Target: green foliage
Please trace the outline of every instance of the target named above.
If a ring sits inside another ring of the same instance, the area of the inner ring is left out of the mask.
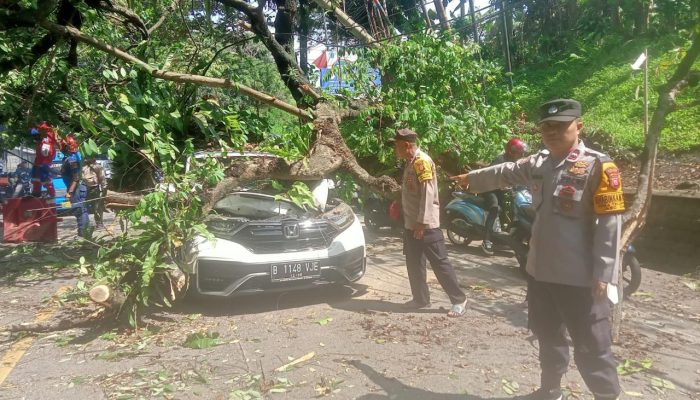
[[[195,349],[206,349],[220,345],[221,341],[217,332],[196,332],[187,336],[186,340],[183,344],[184,347]]]
[[[639,40],[600,48],[581,45],[577,51],[581,56],[561,60],[546,68],[540,65],[535,65],[525,68],[517,74],[516,97],[535,121],[539,103],[553,98],[570,97],[581,101],[584,111],[584,123],[588,133],[596,136],[595,140],[610,146],[605,150],[614,152],[626,149],[639,150],[644,146],[643,131],[643,73],[631,71],[630,65],[643,50],[647,43]],[[650,59],[649,74],[649,120],[656,107],[658,95],[655,89],[667,82],[684,53],[682,49],[689,47],[688,43],[667,36],[666,40],[659,40],[649,48]],[[668,114],[660,143],[662,149],[673,151],[689,150],[700,145],[700,115],[695,108],[686,108]],[[700,94],[700,88],[685,88],[677,100],[681,107],[697,99]],[[700,67],[700,61],[695,66]]]
[[[98,283],[105,283],[120,289],[127,297],[125,312],[129,313],[129,321],[133,326],[137,326],[140,310],[152,304],[162,304],[168,306],[173,299],[170,294],[162,291],[163,287],[170,287],[169,278],[172,271],[176,269],[187,270],[187,266],[190,261],[191,243],[197,235],[212,238],[205,227],[201,196],[204,184],[214,184],[223,177],[223,171],[217,170],[211,160],[203,160],[200,166],[194,158],[189,172],[177,174],[177,179],[166,179],[164,187],[145,195],[133,211],[126,213],[126,217],[138,235],[121,235],[110,247],[101,249],[98,253],[99,259],[91,271],[94,278]]]
[[[462,164],[472,161],[488,159],[501,150],[503,141],[512,133],[509,122],[516,110],[516,104],[506,88],[499,68],[493,63],[479,60],[476,47],[472,45],[461,45],[448,38],[439,38],[427,35],[414,35],[408,40],[395,44],[388,44],[380,50],[368,52],[360,61],[357,70],[364,71],[362,61],[376,60],[383,77],[383,82],[380,88],[370,85],[360,86],[361,95],[376,104],[363,111],[358,118],[342,127],[347,143],[358,157],[372,157],[385,166],[394,164],[393,147],[386,141],[393,137],[396,128],[408,127],[418,132],[421,146],[435,157],[446,155]],[[355,82],[369,82],[366,78],[358,77]]]
[[[272,188],[283,193],[274,196],[276,200],[289,200],[299,207],[307,210],[316,208],[315,200],[311,191],[306,183],[299,181],[293,182],[289,188],[285,188],[280,182],[272,181]]]

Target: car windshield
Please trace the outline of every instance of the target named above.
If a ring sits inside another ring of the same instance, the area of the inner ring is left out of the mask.
[[[304,211],[290,202],[275,200],[273,196],[249,193],[240,193],[231,193],[217,202],[214,208],[215,212],[221,213],[233,216],[255,219],[265,219],[280,216],[299,218],[304,214]]]

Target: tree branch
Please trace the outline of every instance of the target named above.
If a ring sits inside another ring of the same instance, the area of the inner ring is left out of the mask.
[[[260,6],[256,8],[241,0],[218,0],[222,4],[231,7],[243,13],[248,19],[251,25],[252,31],[263,43],[272,55],[278,70],[285,84],[298,104],[309,105],[304,95],[309,95],[315,104],[321,97],[313,89],[296,62],[294,55],[288,53],[280,43],[274,38],[267,25],[267,20],[262,8],[265,2],[261,1]]]
[[[116,5],[109,1],[93,1],[88,4],[95,8],[102,10],[121,16],[125,25],[130,25],[137,29],[141,35],[143,40],[147,40],[149,37],[149,31],[139,16],[127,7]]]
[[[69,26],[62,26],[45,20],[40,23],[40,26],[53,33],[64,36],[68,36],[127,62],[134,64],[145,70],[154,77],[165,80],[186,83],[191,83],[214,87],[230,88],[238,91],[247,96],[297,116],[306,120],[310,120],[313,116],[307,112],[285,102],[277,98],[258,91],[239,83],[226,79],[208,77],[197,75],[184,74],[160,70],[139,59],[134,56],[85,34],[74,28]]]
[[[339,8],[335,6],[328,0],[313,0],[325,10],[332,11],[341,23],[344,26],[359,40],[363,43],[373,48],[379,48],[381,44],[376,41],[374,37],[365,30],[361,25],[357,23],[349,16]]]

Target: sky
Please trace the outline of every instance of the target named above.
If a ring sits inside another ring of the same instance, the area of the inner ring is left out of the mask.
[[[318,44],[318,45],[310,47],[308,53],[308,59],[310,63],[318,57],[319,57],[324,50],[326,50],[326,46],[323,44]],[[450,11],[453,11],[459,7],[459,0],[451,0],[448,4],[446,11],[449,19]],[[489,0],[474,0],[476,10],[489,5]],[[428,3],[431,3],[426,5],[426,9],[435,9],[434,5],[428,0],[423,0]],[[465,7],[468,13],[468,3],[467,1]],[[330,62],[334,62],[334,59],[331,59]],[[296,48],[299,49],[298,42]],[[353,59],[353,57],[348,57],[349,59]]]

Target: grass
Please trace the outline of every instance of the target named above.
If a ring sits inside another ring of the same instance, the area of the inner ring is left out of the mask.
[[[655,110],[658,98],[656,88],[665,83],[674,72],[690,43],[677,38],[667,37],[651,41],[638,39],[617,43],[594,49],[583,44],[567,58],[548,65],[528,66],[515,73],[518,85],[515,90],[517,97],[532,120],[536,119],[538,105],[544,101],[555,98],[574,98],[582,102],[584,112],[584,125],[593,130],[608,136],[607,142],[619,149],[640,150],[644,145],[643,134],[643,72],[633,71],[630,65],[645,48],[649,47],[649,119]],[[661,149],[673,152],[684,151],[700,147],[700,113],[697,107],[679,110],[667,116],[660,143]],[[678,99],[678,104],[688,103],[700,97],[700,87],[685,88]],[[696,62],[695,69],[700,68],[700,62]]]

